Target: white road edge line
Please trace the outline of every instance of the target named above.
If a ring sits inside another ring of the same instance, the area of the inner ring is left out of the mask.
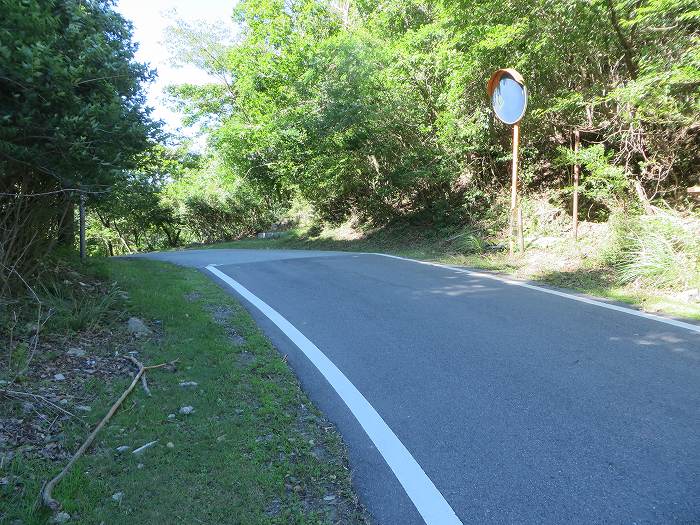
[[[652,320],[688,330],[693,332],[700,333],[700,326],[693,324],[671,319],[625,307],[607,303],[588,298],[538,286],[492,274],[484,273],[443,264],[413,259],[394,255],[380,253],[364,252],[368,255],[375,255],[417,263],[452,270],[470,275],[476,277],[490,279],[533,290],[612,310]]]
[[[408,450],[367,400],[330,359],[286,319],[271,307],[235,280],[211,265],[205,268],[224,282],[248,301],[276,325],[307,357],[326,379],[350,410],[385,460],[406,492],[427,525],[463,525],[454,511]]]

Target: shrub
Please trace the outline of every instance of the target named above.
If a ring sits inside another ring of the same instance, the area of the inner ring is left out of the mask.
[[[606,254],[615,269],[621,283],[631,283],[658,288],[675,289],[683,288],[700,283],[700,244],[697,231],[698,225],[697,221],[684,220],[674,214],[662,212],[655,215],[636,215],[625,218],[618,216],[612,221],[613,234],[612,245]]]
[[[488,243],[479,232],[475,231],[470,228],[467,228],[462,231],[450,237],[446,241],[454,252],[461,254],[480,254],[486,251]]]
[[[67,332],[83,330],[92,330],[113,316],[114,311],[121,299],[121,291],[114,285],[104,287],[100,285],[69,281],[61,282],[56,281],[40,285],[39,292],[40,299],[50,314],[46,324],[51,331],[58,332]]]
[[[213,242],[225,240],[231,240],[254,234],[269,227],[275,221],[276,215],[275,210],[269,208],[259,195],[244,186],[226,195],[207,193],[194,194],[188,197],[185,203],[185,222],[194,237],[204,242]]]
[[[624,197],[624,193],[629,187],[629,182],[624,170],[620,167],[613,164],[611,152],[606,152],[602,144],[597,144],[587,147],[582,147],[577,155],[569,148],[559,148],[559,156],[556,163],[560,165],[572,166],[577,163],[581,165],[583,169],[580,188],[581,195],[610,209],[616,208]]]

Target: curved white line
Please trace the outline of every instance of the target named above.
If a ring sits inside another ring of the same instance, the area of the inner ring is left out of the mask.
[[[440,268],[447,269],[477,277],[495,280],[511,285],[519,286],[525,288],[604,308],[639,317],[663,323],[698,333],[700,333],[700,325],[693,324],[648,313],[617,305],[595,300],[590,298],[530,284],[525,282],[509,279],[498,275],[480,272],[433,262],[423,261],[399,256],[380,253],[364,252],[367,255],[373,255],[397,259]]]
[[[461,521],[439,491],[407,449],[366,399],[328,357],[287,320],[271,307],[239,283],[212,265],[207,265],[207,270],[214,274],[241,295],[276,325],[307,357],[321,373],[345,403],[386,461],[427,525],[462,525]]]

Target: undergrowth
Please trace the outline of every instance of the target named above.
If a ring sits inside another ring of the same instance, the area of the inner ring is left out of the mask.
[[[615,216],[611,222],[611,241],[605,253],[605,259],[614,269],[620,283],[653,288],[673,290],[680,290],[700,285],[700,222],[691,218],[684,218],[669,212],[660,212],[653,215],[637,215]]]
[[[104,261],[93,260],[83,266],[74,258],[60,258],[45,262],[33,279],[21,279],[18,286],[0,300],[0,340],[5,341],[5,351],[0,354],[0,377],[13,381],[21,376],[30,364],[36,353],[36,347],[46,334],[67,336],[80,332],[92,332],[114,319],[114,314],[125,295],[114,282],[108,282]]]

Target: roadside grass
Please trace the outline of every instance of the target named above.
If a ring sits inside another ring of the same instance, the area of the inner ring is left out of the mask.
[[[223,248],[274,249],[301,249],[376,252],[388,253],[420,259],[434,259],[445,253],[445,239],[448,233],[438,230],[417,228],[409,225],[402,225],[386,228],[380,228],[363,233],[351,231],[344,227],[324,229],[318,233],[311,229],[300,227],[285,231],[282,237],[265,239],[251,238],[228,242],[197,246],[192,246],[192,249]]]
[[[69,522],[122,524],[145,523],[208,523],[265,524],[368,523],[368,518],[353,492],[345,448],[337,431],[310,403],[287,364],[240,304],[199,271],[147,260],[109,260],[107,266],[109,278],[128,294],[127,307],[129,314],[141,317],[154,329],[155,335],[139,342],[139,359],[146,365],[179,360],[172,369],[155,369],[146,373],[153,397],[147,397],[139,385],[104,429],[91,449],[53,492],[71,518]],[[0,488],[1,523],[45,524],[51,515],[36,505],[42,482],[57,473],[64,464],[20,452],[0,469],[0,477],[6,480]],[[93,394],[92,410],[85,418],[92,429],[130,381],[127,377],[110,381],[94,380],[89,386]],[[74,451],[88,433],[88,427],[77,424],[64,427],[66,447]],[[157,439],[157,443],[137,456],[131,451]],[[178,410],[189,405],[195,410],[186,416]],[[132,448],[122,454],[115,450],[123,444]],[[188,380],[198,383],[195,387],[179,386]]]
[[[486,250],[476,241],[475,247],[464,251],[464,242],[455,242],[454,238],[461,232],[452,229],[438,230],[407,225],[399,225],[363,233],[351,231],[345,226],[314,232],[304,228],[293,228],[280,238],[260,239],[248,239],[202,246],[197,248],[302,249],[378,252],[452,265],[487,270],[530,281],[561,288],[566,288],[610,300],[627,303],[650,312],[658,312],[673,316],[700,320],[700,304],[683,301],[674,294],[653,288],[622,284],[614,278],[613,270],[597,256],[600,250],[599,239],[584,236],[577,244],[569,238],[559,238],[555,247],[544,249],[528,246],[525,255],[516,254],[512,257],[504,250]]]

